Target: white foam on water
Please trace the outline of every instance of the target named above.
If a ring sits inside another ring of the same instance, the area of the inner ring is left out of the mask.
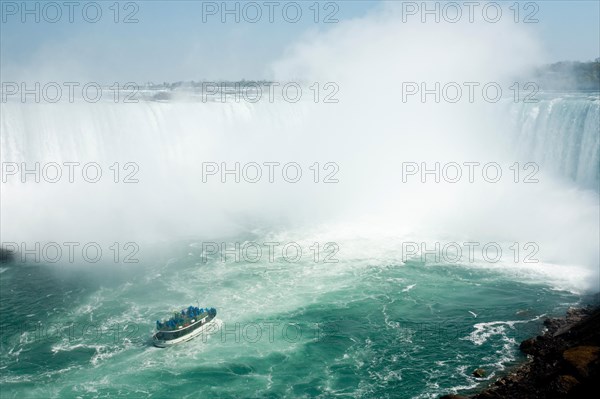
[[[406,287],[407,288],[402,289],[402,292],[408,292],[414,288],[417,284],[413,284]]]

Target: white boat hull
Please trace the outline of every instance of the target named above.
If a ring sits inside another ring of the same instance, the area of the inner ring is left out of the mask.
[[[191,332],[181,337],[169,340],[161,340],[157,338],[156,334],[153,335],[153,344],[157,347],[163,348],[172,346],[180,343],[189,341],[193,339],[207,330],[207,326],[210,326],[215,322],[216,318],[213,318]],[[212,331],[207,332],[213,332]]]

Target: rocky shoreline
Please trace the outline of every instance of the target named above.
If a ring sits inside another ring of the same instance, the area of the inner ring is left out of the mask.
[[[578,309],[570,309],[564,318],[549,318],[544,321],[546,330],[542,335],[523,341],[520,346],[521,351],[528,355],[528,360],[481,392],[470,396],[454,395],[444,395],[439,399],[467,399],[518,398],[522,399],[561,398],[583,398],[594,397],[600,390],[600,307],[596,306]]]

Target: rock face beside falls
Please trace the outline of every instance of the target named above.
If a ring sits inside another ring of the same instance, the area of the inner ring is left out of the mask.
[[[523,341],[520,346],[521,351],[528,355],[528,361],[494,383],[488,388],[477,394],[468,396],[454,395],[444,395],[443,399],[506,399],[519,398],[524,399],[557,398],[588,398],[592,392],[600,392],[600,306],[581,309],[570,309],[564,318],[551,318],[544,321],[546,331],[541,335]]]
[[[14,258],[14,253],[1,247],[0,248],[0,263],[7,263],[13,260]]]

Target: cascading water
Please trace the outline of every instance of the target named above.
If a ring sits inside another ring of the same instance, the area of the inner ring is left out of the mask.
[[[579,93],[557,94],[541,94],[539,102],[529,102],[511,103],[510,111],[514,120],[514,143],[518,153],[522,156],[538,162],[555,172],[577,183],[583,187],[598,190],[600,179],[600,109],[598,95],[593,93]]]

